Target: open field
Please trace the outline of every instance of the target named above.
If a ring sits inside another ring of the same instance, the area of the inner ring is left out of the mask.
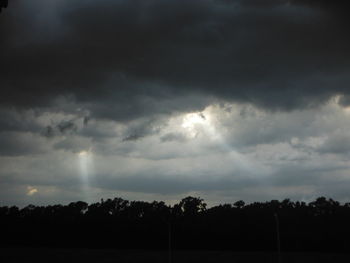
[[[152,263],[169,262],[168,253],[164,251],[125,250],[95,249],[60,249],[38,248],[1,248],[1,262],[6,263],[25,263],[32,262],[39,263],[43,262],[62,263],[90,262],[109,263]],[[256,252],[241,252],[243,253],[224,251],[174,251],[173,256],[173,263],[192,263],[196,262],[205,263],[241,263],[246,262],[271,263],[278,262],[277,255],[272,253]],[[281,255],[281,263],[315,263],[330,262],[334,263],[341,262],[350,262],[350,255],[310,253],[286,253]]]

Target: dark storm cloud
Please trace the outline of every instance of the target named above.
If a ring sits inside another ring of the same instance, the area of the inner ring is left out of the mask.
[[[291,0],[288,2],[295,4],[299,4],[308,6],[312,7],[316,7],[328,9],[328,11],[332,11],[335,10],[339,12],[345,12],[347,11],[343,8],[349,7],[350,5],[349,1],[343,0],[331,0],[333,1],[325,0]]]
[[[57,135],[72,134],[76,133],[78,129],[78,127],[74,121],[75,120],[69,120],[67,121],[62,121],[54,126],[51,125],[47,126],[43,133],[46,137],[52,137]]]
[[[8,0],[0,0],[0,14],[2,10],[2,8],[7,8],[8,4]]]
[[[174,0],[128,1],[124,0],[78,1],[47,1],[37,0],[29,2],[20,0],[13,2],[12,7],[0,16],[1,53],[0,70],[2,93],[0,101],[3,106],[26,108],[49,106],[60,96],[69,96],[76,103],[90,110],[92,116],[122,120],[128,120],[149,114],[202,109],[209,101],[198,99],[194,101],[182,99],[186,96],[204,98],[249,102],[268,109],[289,109],[318,105],[336,94],[349,94],[350,78],[347,73],[350,67],[349,38],[347,32],[347,19],[332,14],[341,14],[348,3],[341,1],[330,1],[338,4],[329,4],[325,1],[256,1]]]

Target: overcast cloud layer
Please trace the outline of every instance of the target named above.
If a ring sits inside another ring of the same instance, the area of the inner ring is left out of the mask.
[[[78,200],[96,201],[103,197],[122,196],[131,199],[160,199],[172,202],[188,194],[200,195],[210,203],[231,202],[240,199],[255,201],[277,198],[310,199],[324,194],[343,201],[350,198],[349,187],[350,119],[350,54],[349,19],[346,13],[349,7],[348,1],[336,0],[113,0],[12,0],[0,15],[0,198],[1,204],[57,203]]]

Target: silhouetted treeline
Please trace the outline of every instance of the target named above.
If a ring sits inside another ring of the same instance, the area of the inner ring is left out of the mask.
[[[30,205],[21,209],[14,207],[0,207],[1,237],[1,246],[33,246],[111,248],[167,249],[169,244],[169,231],[171,235],[171,248],[176,249],[227,249],[237,251],[277,251],[277,233],[279,229],[281,251],[309,251],[348,252],[350,247],[350,203],[342,204],[334,200],[321,197],[314,201],[307,204],[303,202],[293,202],[288,199],[283,201],[257,202],[246,205],[242,200],[232,204],[226,204],[208,208],[202,198],[192,197],[186,197],[174,206],[169,206],[162,202],[127,201],[121,198],[110,199],[89,205],[82,201],[71,203],[67,205],[38,206]],[[279,220],[279,228],[276,227]]]

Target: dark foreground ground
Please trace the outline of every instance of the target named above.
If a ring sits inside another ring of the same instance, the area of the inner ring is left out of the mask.
[[[82,262],[86,263],[91,262],[105,263],[109,262],[118,263],[156,263],[160,262],[165,263],[169,262],[168,252],[164,251],[121,250],[87,249],[58,249],[36,248],[1,248],[1,254],[0,259],[2,263],[15,262],[21,262],[25,263],[32,262],[38,263],[45,262],[55,262],[73,263]],[[276,254],[259,252],[255,253],[249,252],[244,252],[240,253],[225,251],[174,251],[173,256],[173,263],[193,263],[197,262],[204,263],[239,263],[243,262],[272,263],[311,263],[315,262],[319,263],[328,262],[334,263],[343,262],[350,262],[350,255],[335,254],[305,253],[283,253],[279,262]]]

